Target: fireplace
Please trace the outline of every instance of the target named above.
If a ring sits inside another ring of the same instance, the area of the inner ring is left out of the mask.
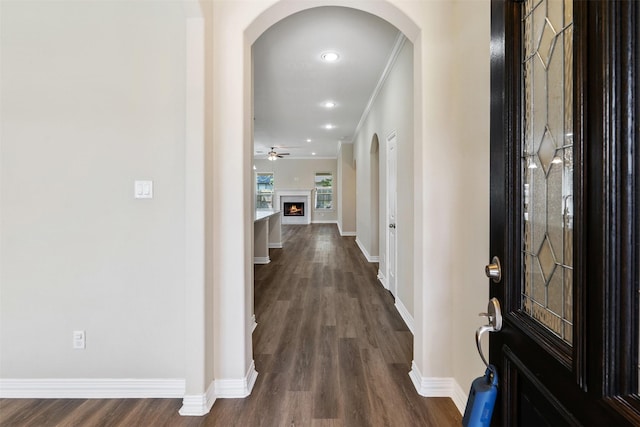
[[[284,202],[284,207],[283,212],[284,216],[303,216],[306,214],[304,213],[305,203],[303,202]]]
[[[282,216],[280,222],[284,225],[290,224],[305,225],[311,223],[311,213],[312,209],[311,198],[312,190],[285,189],[283,190],[276,190],[274,194],[275,198],[274,206],[278,206]]]

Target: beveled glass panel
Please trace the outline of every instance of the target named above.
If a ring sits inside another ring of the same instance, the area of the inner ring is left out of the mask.
[[[532,131],[532,135],[535,152],[538,152],[546,128],[547,116],[547,84],[546,71],[541,61],[536,57],[531,58],[532,68],[532,75],[531,101],[532,112],[531,110]]]
[[[558,30],[562,28],[565,16],[564,11],[565,2],[562,0],[549,0],[547,3],[547,17],[552,26]]]
[[[550,169],[551,163],[555,156],[556,148],[555,144],[552,139],[549,131],[545,131],[543,135],[542,140],[539,146],[537,154],[538,154],[539,159],[545,173],[547,175]]]
[[[554,272],[549,281],[547,287],[547,306],[546,308],[561,317],[563,312],[563,303],[564,299],[563,290],[563,272],[561,268],[557,268]]]
[[[565,101],[565,94],[563,88],[567,85],[563,74],[565,66],[564,45],[564,34],[560,33],[556,38],[556,42],[555,47],[549,61],[547,71],[548,97],[547,101],[548,115],[547,125],[552,139],[558,149],[564,145],[565,123],[565,114],[566,110]]]
[[[546,285],[551,277],[554,271],[556,266],[555,259],[551,245],[549,239],[545,239],[538,253],[538,259],[543,276],[543,279]]]
[[[557,263],[562,264],[564,259],[564,218],[563,211],[564,207],[563,192],[563,176],[562,159],[560,155],[556,155],[550,166],[551,168],[547,177],[547,234]]]
[[[531,201],[531,206],[529,214],[529,218],[531,225],[532,246],[528,250],[529,252],[536,253],[540,247],[547,231],[546,224],[546,203],[547,199],[546,192],[546,184],[545,173],[539,161],[537,156],[533,156],[530,168],[529,197]]]
[[[522,233],[522,310],[553,333],[568,343],[572,344],[573,296],[573,93],[572,5],[569,0],[526,0],[523,16],[523,41],[522,70],[523,76],[522,171]]]

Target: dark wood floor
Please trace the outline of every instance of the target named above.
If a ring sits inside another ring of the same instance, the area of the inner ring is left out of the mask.
[[[344,426],[460,426],[461,416],[449,398],[425,398],[418,395],[408,376],[412,354],[412,335],[394,308],[392,298],[376,279],[376,265],[367,263],[351,237],[340,237],[335,225],[316,224],[309,226],[283,226],[284,249],[271,250],[272,263],[255,267],[255,311],[258,324],[253,336],[255,364],[259,375],[251,396],[245,399],[218,399],[206,417],[180,417],[177,412],[181,405],[181,399],[38,400],[26,399],[0,400],[0,426]]]

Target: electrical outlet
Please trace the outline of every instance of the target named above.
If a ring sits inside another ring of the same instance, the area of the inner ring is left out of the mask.
[[[73,348],[76,349],[85,349],[86,347],[85,335],[85,331],[81,330],[77,331],[73,331]]]

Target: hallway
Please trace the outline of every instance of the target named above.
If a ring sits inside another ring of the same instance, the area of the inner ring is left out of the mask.
[[[308,226],[283,226],[283,249],[271,250],[272,263],[255,267],[255,310],[258,326],[253,334],[255,363],[259,376],[252,395],[245,400],[217,400],[210,415],[219,420],[219,425],[266,426],[436,426],[459,425],[461,418],[453,402],[446,398],[425,398],[418,395],[409,377],[413,337],[393,305],[393,299],[376,279],[377,265],[366,262],[352,237],[340,237],[336,226],[332,224],[315,224]]]
[[[0,425],[5,426],[260,426],[396,426],[400,427],[460,425],[461,416],[449,398],[425,398],[418,395],[408,375],[412,356],[412,336],[394,307],[392,297],[376,280],[376,264],[367,263],[351,236],[341,238],[334,224],[315,224],[308,226],[283,226],[283,249],[271,250],[271,264],[255,266],[255,310],[258,326],[253,334],[255,363],[259,375],[251,396],[245,399],[217,399],[209,415],[202,417],[179,417],[180,399],[130,399],[0,400]]]

